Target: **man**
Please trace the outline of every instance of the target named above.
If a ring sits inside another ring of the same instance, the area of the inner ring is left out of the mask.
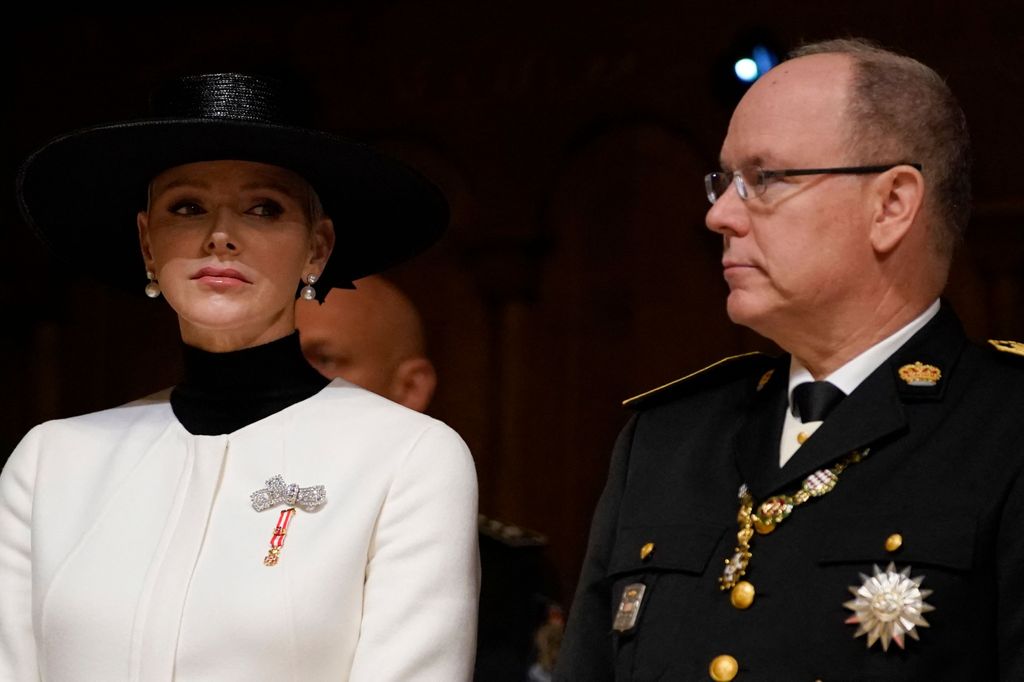
[[[437,381],[435,369],[426,355],[423,328],[419,313],[403,292],[379,275],[359,279],[356,290],[334,288],[330,291],[323,305],[300,299],[296,304],[296,325],[299,329],[303,351],[310,363],[328,378],[341,377],[418,412],[425,411],[433,396]]]
[[[941,78],[922,64],[854,39],[809,45],[754,84],[736,108],[721,151],[722,172],[709,174],[707,227],[722,236],[729,316],[776,342],[789,354],[777,360],[754,354],[731,359],[627,402],[637,410],[617,442],[606,489],[598,506],[556,680],[1024,680],[1024,459],[1024,347],[1009,341],[979,348],[966,342],[959,321],[939,296],[968,215],[968,139],[960,110]]]
[[[299,299],[296,304],[296,320],[303,350],[309,362],[328,378],[341,377],[420,413],[428,408],[437,384],[437,374],[427,355],[422,321],[416,308],[404,293],[383,277],[373,276],[357,280],[357,290],[333,289],[322,304]],[[553,579],[543,553],[547,540],[535,532],[493,519],[480,516],[481,587],[477,653],[474,678],[486,682],[524,682],[532,664],[535,631],[544,624],[554,595]],[[549,634],[555,627],[548,625],[544,631]]]

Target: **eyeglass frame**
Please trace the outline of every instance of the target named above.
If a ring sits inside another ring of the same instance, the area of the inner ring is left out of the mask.
[[[706,194],[710,203],[714,205],[728,189],[731,184],[736,186],[738,196],[745,202],[753,196],[759,196],[767,190],[767,180],[782,177],[834,174],[843,174],[860,175],[884,172],[896,167],[906,165],[922,171],[922,164],[915,162],[897,162],[891,164],[824,168],[767,170],[756,166],[743,168],[732,171],[717,171],[709,173],[704,176]],[[749,192],[748,184],[743,177],[743,171],[757,170],[760,181],[756,184],[754,193]],[[725,189],[716,198],[713,186],[713,176],[731,175],[729,182],[724,185]],[[756,187],[761,187],[761,191],[756,191]]]

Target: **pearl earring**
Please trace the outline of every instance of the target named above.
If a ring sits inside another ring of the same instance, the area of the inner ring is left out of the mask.
[[[308,273],[305,277],[306,286],[302,287],[300,294],[303,299],[308,301],[313,300],[316,296],[316,292],[312,285],[318,280],[318,276],[313,273]]]
[[[149,281],[145,288],[145,292],[148,297],[154,299],[159,297],[161,293],[160,287],[155,275],[152,271],[147,270],[146,274]]]

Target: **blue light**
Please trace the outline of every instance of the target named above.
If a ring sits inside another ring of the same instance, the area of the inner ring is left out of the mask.
[[[760,44],[752,47],[749,55],[739,59],[734,63],[734,71],[737,78],[745,83],[752,83],[772,68],[778,63],[778,59],[773,51]]]
[[[762,75],[773,67],[778,64],[778,59],[772,51],[763,45],[756,45],[752,51],[752,56],[758,71],[758,75]]]
[[[750,58],[743,58],[735,62],[734,67],[734,72],[739,79],[745,82],[750,83],[756,80],[760,76],[759,67],[755,60]]]

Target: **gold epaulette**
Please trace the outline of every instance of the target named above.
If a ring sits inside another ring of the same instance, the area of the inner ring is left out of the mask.
[[[704,386],[714,381],[723,381],[751,371],[756,367],[769,367],[775,359],[761,352],[751,352],[724,358],[704,368],[663,385],[623,401],[623,406],[636,409],[673,397],[682,391]]]
[[[528,547],[543,546],[548,543],[547,537],[541,533],[479,514],[478,519],[478,530],[484,535],[511,547]]]
[[[1000,351],[1017,355],[1024,356],[1024,343],[1010,340],[990,340],[987,342]]]

